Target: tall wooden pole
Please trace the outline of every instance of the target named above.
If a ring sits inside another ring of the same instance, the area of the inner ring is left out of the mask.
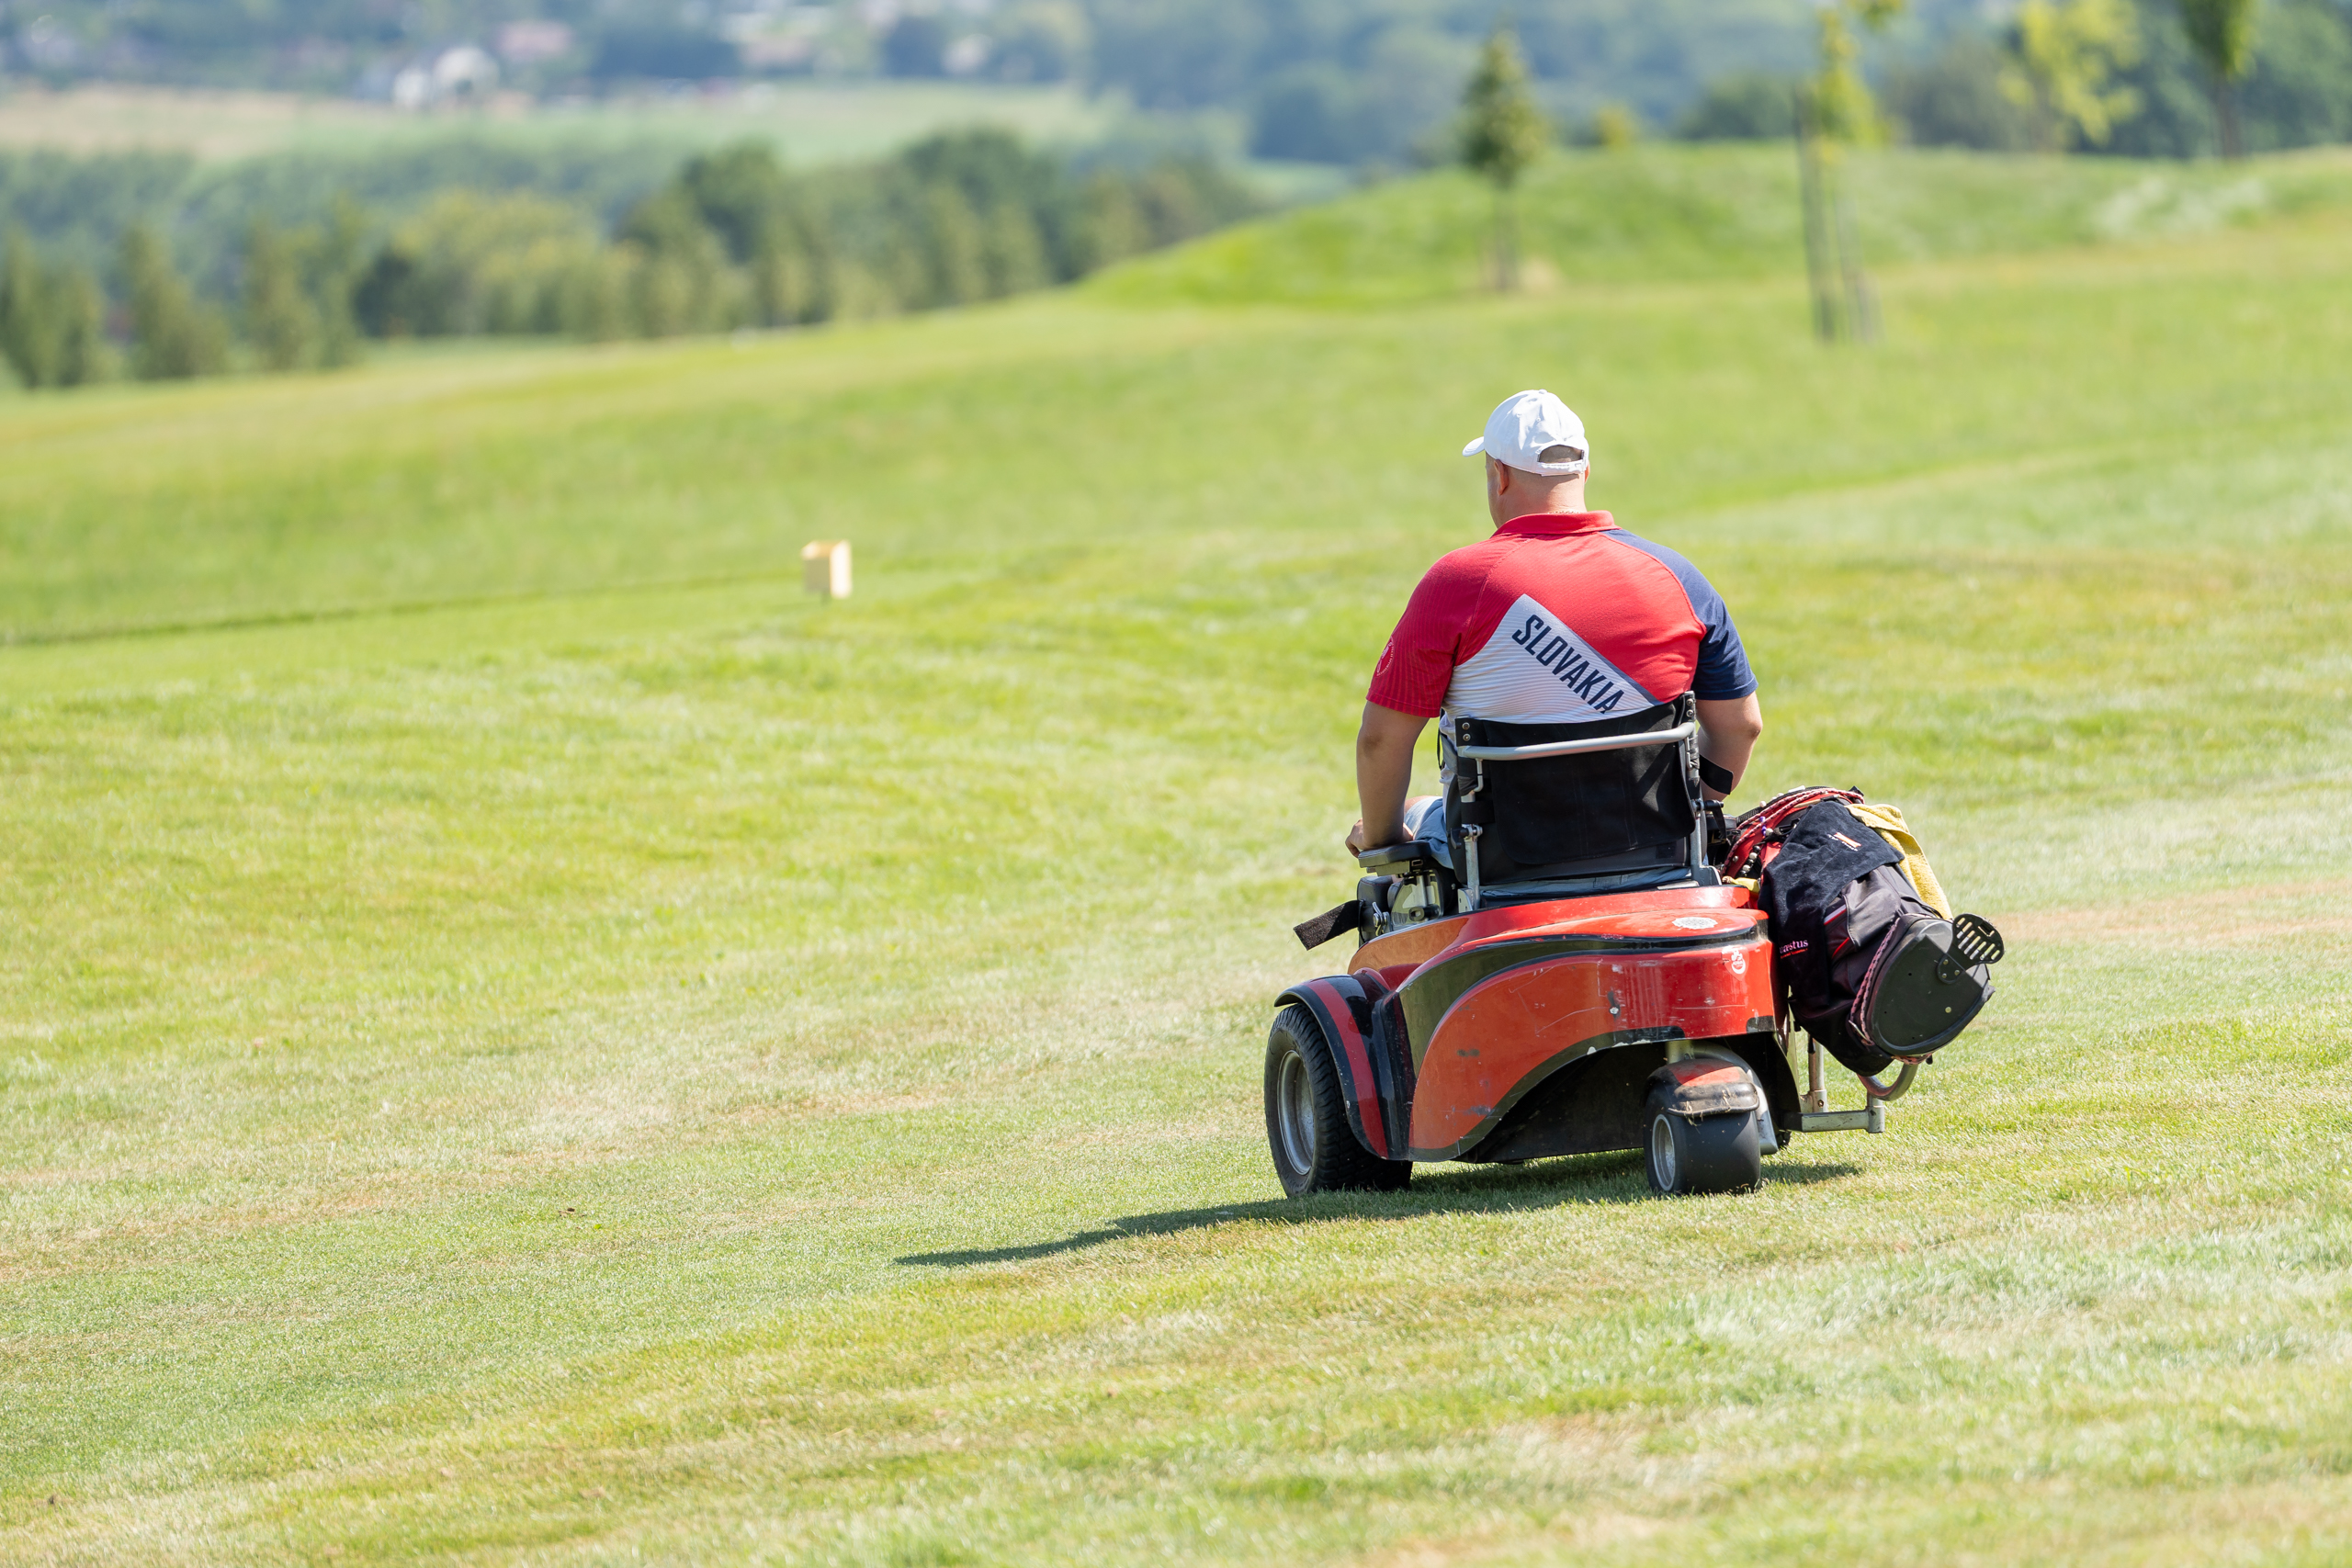
[[[1842,187],[1836,191],[1834,200],[1839,270],[1843,286],[1848,336],[1865,344],[1878,342],[1879,333],[1875,295],[1862,262],[1852,199]]]
[[[1831,245],[1827,210],[1826,175],[1811,88],[1799,87],[1796,94],[1796,141],[1799,158],[1804,243],[1815,333],[1823,344],[1836,343],[1841,334],[1839,300],[1832,275]]]

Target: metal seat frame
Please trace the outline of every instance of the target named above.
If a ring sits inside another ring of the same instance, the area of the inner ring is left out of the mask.
[[[1514,747],[1457,745],[1441,731],[1440,747],[1450,774],[1464,784],[1459,799],[1474,803],[1489,785],[1489,766],[1669,745],[1679,746],[1693,824],[1682,867],[1694,886],[1721,886],[1721,879],[1708,860],[1707,804],[1700,773],[1699,730],[1694,699],[1687,694],[1677,702],[1676,724],[1668,729],[1628,735],[1570,739]],[[1598,890],[1593,884],[1608,880],[1615,874],[1600,873],[1592,875],[1510,880],[1492,886],[1508,889],[1514,901],[1532,897],[1570,897]],[[1457,869],[1466,911],[1476,911],[1487,898],[1488,885],[1482,882],[1478,840],[1487,829],[1475,823],[1459,828],[1464,864]]]

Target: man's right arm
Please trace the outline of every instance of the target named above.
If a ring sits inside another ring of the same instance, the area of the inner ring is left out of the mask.
[[[1346,840],[1351,853],[1402,842],[1407,837],[1402,818],[1408,796],[1414,750],[1429,719],[1366,702],[1356,746],[1356,765],[1362,817]]]
[[[1695,691],[1724,694],[1715,697],[1698,696],[1696,704],[1701,755],[1731,773],[1735,787],[1744,774],[1763,728],[1757,681],[1726,604],[1710,584],[1693,570],[1684,584],[1704,628],[1693,682]],[[1708,790],[1709,798],[1723,799],[1731,792]]]
[[[1735,788],[1746,769],[1763,728],[1759,698],[1752,692],[1740,698],[1716,700],[1698,699],[1696,704],[1701,755],[1732,773]],[[1722,799],[1731,792],[1708,789],[1709,798]]]

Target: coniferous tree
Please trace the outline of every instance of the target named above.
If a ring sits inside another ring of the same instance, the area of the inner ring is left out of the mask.
[[[1213,226],[1205,183],[1196,177],[1200,170],[1193,164],[1169,163],[1147,172],[1133,182],[1134,195],[1143,226],[1143,243],[1148,246],[1169,245],[1192,237]]]
[[[743,281],[731,266],[724,243],[705,220],[688,188],[674,182],[640,203],[623,222],[619,237],[638,256],[631,289],[640,332],[647,336],[668,336],[735,325],[741,318],[734,309]]]
[[[111,368],[111,351],[104,333],[105,297],[93,277],[79,269],[44,265],[21,232],[11,232],[0,259],[0,354],[27,389],[74,387],[106,378]]]
[[[922,228],[924,262],[925,303],[948,307],[984,298],[988,290],[982,230],[970,204],[953,184],[940,183],[930,186],[923,193]]]
[[[219,373],[227,364],[227,331],[218,313],[198,301],[173,266],[162,241],[144,223],[135,223],[125,231],[121,247],[121,268],[129,288],[134,346],[134,370],[142,379],[180,378]]]
[[[1518,247],[1515,186],[1521,173],[1541,154],[1551,140],[1552,128],[1535,106],[1527,87],[1527,73],[1513,33],[1502,25],[1490,35],[1465,91],[1460,148],[1463,164],[1495,186],[1494,252],[1498,287],[1507,291],[1518,287]]]
[[[686,333],[695,328],[695,283],[683,264],[673,257],[657,254],[639,254],[630,275],[629,309],[638,333],[646,337],[668,337]]]
[[[800,236],[806,267],[804,291],[798,296],[797,321],[810,322],[829,321],[841,315],[844,292],[843,260],[823,231],[811,228],[801,230]]]
[[[748,264],[752,317],[758,325],[772,327],[790,325],[802,320],[809,289],[806,257],[783,235],[765,236]]]
[[[335,368],[356,362],[359,354],[360,333],[355,301],[364,263],[361,255],[368,224],[358,207],[346,197],[338,197],[331,220],[321,242],[313,247],[307,282],[318,321],[317,357],[322,367]]]
[[[6,242],[5,259],[0,259],[0,350],[20,383],[29,389],[55,385],[60,356],[48,295],[48,279],[22,232],[11,231]]]
[[[1130,184],[1105,172],[1099,172],[1088,179],[1080,195],[1070,246],[1070,276],[1082,276],[1145,249],[1148,243],[1148,224]]]
[[[629,260],[626,252],[607,249],[588,257],[570,268],[558,285],[557,315],[562,330],[589,342],[606,342],[627,335],[631,322]]]
[[[981,239],[981,262],[987,295],[999,298],[1046,286],[1051,280],[1044,243],[1035,221],[1024,206],[1010,202],[999,206],[985,219]]]
[[[681,171],[675,184],[698,213],[702,222],[718,234],[734,263],[748,263],[774,242],[778,231],[787,226],[795,200],[790,179],[772,148],[754,141],[726,148],[691,159]]]
[[[301,367],[311,360],[321,331],[317,312],[303,286],[302,268],[293,243],[265,218],[256,218],[249,229],[244,277],[246,333],[262,367],[281,373]]]
[[[81,386],[111,378],[115,367],[115,351],[106,333],[106,297],[96,279],[81,268],[62,268],[51,273],[49,295],[57,323],[59,387]]]

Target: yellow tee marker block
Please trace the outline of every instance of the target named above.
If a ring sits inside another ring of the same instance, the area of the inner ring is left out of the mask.
[[[848,541],[813,541],[804,546],[801,556],[804,565],[804,584],[808,593],[838,600],[849,598],[852,591],[852,547]]]

